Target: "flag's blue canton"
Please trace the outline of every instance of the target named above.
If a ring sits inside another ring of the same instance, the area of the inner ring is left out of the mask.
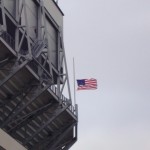
[[[77,82],[78,86],[85,85],[85,80],[83,79],[81,80],[77,80]]]

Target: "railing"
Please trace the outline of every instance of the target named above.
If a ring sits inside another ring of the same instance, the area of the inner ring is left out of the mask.
[[[73,113],[73,114],[77,116],[77,111],[75,106],[71,105],[67,108]],[[62,93],[61,97],[61,101],[62,100],[64,105],[67,105],[68,100],[69,101]]]
[[[38,75],[38,73],[39,75],[38,70],[42,71],[40,72],[41,74],[42,75],[38,77],[41,78],[42,76],[43,80],[45,79],[47,83],[47,80],[51,80],[51,77],[48,71],[44,68],[43,67],[36,59],[35,57],[34,60],[36,61],[32,61],[29,65],[31,69],[32,67],[32,69],[35,73],[36,74]],[[59,90],[57,89],[56,85],[51,85],[49,89],[50,90],[59,98],[58,95],[59,95],[57,91]],[[77,116],[77,112],[76,107],[75,107],[72,105],[71,104],[68,108],[69,111],[70,109],[70,112]],[[69,99],[68,99],[62,94],[60,98],[64,105],[67,105],[69,101]]]
[[[15,42],[13,38],[6,32],[2,32],[2,35],[1,33],[0,37],[2,37],[7,44],[14,50],[15,50]],[[38,74],[38,67],[42,67],[42,66],[37,64],[36,62],[31,62],[33,63],[29,63],[31,64],[29,65],[36,74]],[[75,106],[71,105],[67,108],[73,113],[73,114],[77,116],[77,111]],[[58,97],[57,89],[55,85],[51,85],[49,89]],[[64,105],[67,105],[69,100],[62,94],[60,99],[61,99]],[[46,78],[50,78],[50,76],[47,71],[43,68],[42,69],[44,73]]]
[[[67,108],[72,112],[70,113],[73,113],[76,117],[77,115],[77,110],[75,106],[71,105]],[[67,106],[69,99],[67,98],[62,94],[60,98],[65,106],[66,104]],[[50,89],[54,94],[58,96],[57,91],[57,87],[55,85],[51,85]]]

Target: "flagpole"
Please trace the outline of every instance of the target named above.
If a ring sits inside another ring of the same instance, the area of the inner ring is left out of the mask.
[[[75,67],[74,56],[73,59],[73,72],[74,84],[74,103],[76,106],[76,96],[75,83]]]

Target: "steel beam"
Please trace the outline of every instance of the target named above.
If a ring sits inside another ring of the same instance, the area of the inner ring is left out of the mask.
[[[14,69],[13,70],[8,76],[4,78],[5,79],[0,82],[0,86],[2,86],[4,84],[11,78],[19,71],[21,70],[19,69],[21,69],[28,64],[30,60],[25,60],[22,64],[18,66]]]
[[[64,139],[66,135],[70,132],[75,125],[77,123],[73,123],[72,125],[65,130],[61,132],[61,134],[55,139],[54,143],[49,143],[49,145],[48,145],[46,150],[57,150],[58,147],[60,147],[59,143]],[[62,147],[66,145],[61,145],[61,147]]]
[[[3,124],[0,125],[1,128],[3,128],[9,124],[13,119],[13,118],[17,116],[13,114],[15,114],[15,112],[22,102],[21,100],[20,100],[15,107],[15,108],[12,109],[12,110],[5,119],[4,118]],[[23,95],[22,99],[24,99],[25,98],[27,94]]]
[[[16,52],[19,52],[18,43],[19,45],[19,30],[18,25],[15,30],[15,48]],[[19,0],[16,0],[16,5],[15,18],[18,24],[19,24]]]
[[[30,81],[21,89],[13,95],[11,95],[6,98],[0,101],[2,101],[2,102],[0,106],[0,108],[6,105],[11,101],[15,100],[17,97],[22,95],[22,94],[27,92],[27,89],[28,91],[31,87],[32,86],[31,83],[33,83],[33,80]]]
[[[27,34],[27,38],[28,50],[29,57],[32,58],[31,45],[29,34],[29,28],[28,19],[26,5],[26,1],[24,0],[23,1],[24,12],[25,18],[26,30]]]
[[[52,144],[55,140],[56,139],[62,134],[62,131],[64,131],[71,126],[74,125],[74,122],[71,122],[68,124],[69,123],[65,124],[66,125],[60,128],[56,131],[51,134],[39,142],[33,147],[32,146],[31,150],[37,150],[37,148],[41,149],[42,150],[44,149],[45,150],[45,149],[47,146]]]
[[[46,11],[44,6],[44,2],[42,1],[40,1],[40,3],[43,15],[44,25],[45,31],[45,35],[48,41],[47,46],[47,50],[48,48],[47,52],[49,65],[49,68],[51,76],[53,77],[52,64],[51,59],[52,61],[51,57],[52,53],[51,55],[52,51],[51,53],[51,45],[49,40],[48,39],[48,33],[46,21],[46,12],[45,14]]]
[[[43,69],[44,72],[51,78],[52,78],[51,74],[49,74],[49,72],[42,66],[43,65],[39,63],[38,60],[33,57],[33,59],[38,65],[41,69]]]
[[[71,95],[70,86],[68,74],[67,63],[66,58],[64,45],[63,40],[63,35],[61,34],[63,34],[60,28],[60,39],[62,46],[63,53],[64,59],[64,64],[66,65],[64,65],[66,72],[67,82],[68,90],[69,98],[71,101]]]
[[[17,126],[13,126],[8,132],[8,133],[12,134],[16,132],[16,131],[30,122],[35,118],[40,115],[42,114],[51,107],[53,103],[48,103],[48,104],[41,107],[25,115],[20,117],[21,118],[17,118],[17,119],[13,121],[16,122],[21,121],[17,124],[15,125]],[[12,123],[14,122],[9,122]]]
[[[4,0],[1,0],[1,4],[2,14],[3,25],[3,29],[5,32],[7,28],[6,21],[6,16],[4,6]]]
[[[34,96],[25,104],[17,110],[16,111],[16,112],[10,115],[3,123],[0,127],[3,128],[5,127],[3,126],[7,126],[5,125],[9,124],[9,122],[13,119],[21,112],[29,105],[35,100],[44,92],[52,85],[49,84],[44,87],[40,89],[37,89],[36,93],[34,93]]]
[[[2,60],[0,60],[0,71],[1,69],[1,68],[8,64],[10,60],[10,58],[8,57]]]
[[[14,100],[15,99],[18,101],[14,103],[16,103],[16,104],[15,108],[12,108],[11,112],[10,110],[8,111],[9,113],[4,120],[8,120],[6,119],[10,117],[9,116],[13,115],[12,114],[23,101],[23,100],[27,94],[31,89],[31,86],[35,86],[30,84],[34,82],[34,81],[35,80],[31,81],[29,85],[24,86],[22,90],[21,88],[22,92],[20,92],[18,91],[14,96],[14,92],[8,87],[9,86],[3,85],[5,89],[11,93],[10,98]],[[1,104],[1,106],[5,106],[6,104],[6,107],[2,107],[4,112],[7,112],[8,109],[6,103],[7,105],[9,101],[10,103],[10,99],[8,102],[7,100],[5,105],[3,104]],[[23,97],[18,97],[18,95],[21,96]],[[9,97],[6,98],[9,99]]]
[[[47,126],[55,119],[63,112],[68,108],[70,104],[69,104],[65,106],[61,109],[59,108],[60,109],[56,111],[54,115],[53,113],[53,116],[44,124],[37,130],[37,132],[27,139],[24,143],[25,146],[29,141],[30,141],[39,133]]]

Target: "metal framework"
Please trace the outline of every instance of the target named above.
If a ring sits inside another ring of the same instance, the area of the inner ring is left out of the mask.
[[[30,35],[30,30],[29,21],[27,13],[27,9],[26,0],[22,0],[21,7],[19,1],[20,0],[15,0],[16,9],[15,18],[12,16],[5,6],[4,1],[6,0],[0,0],[0,73],[0,128],[1,128],[17,140],[29,150],[67,150],[77,141],[77,122],[78,120],[77,105],[73,106],[72,104],[69,83],[68,73],[63,41],[62,27],[59,26],[47,11],[42,0],[33,0],[36,4],[38,12],[38,21],[36,29],[37,35],[35,40]],[[57,66],[52,63],[52,58],[51,44],[48,38],[48,32],[46,20],[48,18],[57,32]],[[68,98],[63,95],[63,91],[67,86]],[[24,17],[24,24],[21,24],[22,13]],[[13,34],[10,30],[14,30]],[[11,25],[12,29],[9,29]]]

